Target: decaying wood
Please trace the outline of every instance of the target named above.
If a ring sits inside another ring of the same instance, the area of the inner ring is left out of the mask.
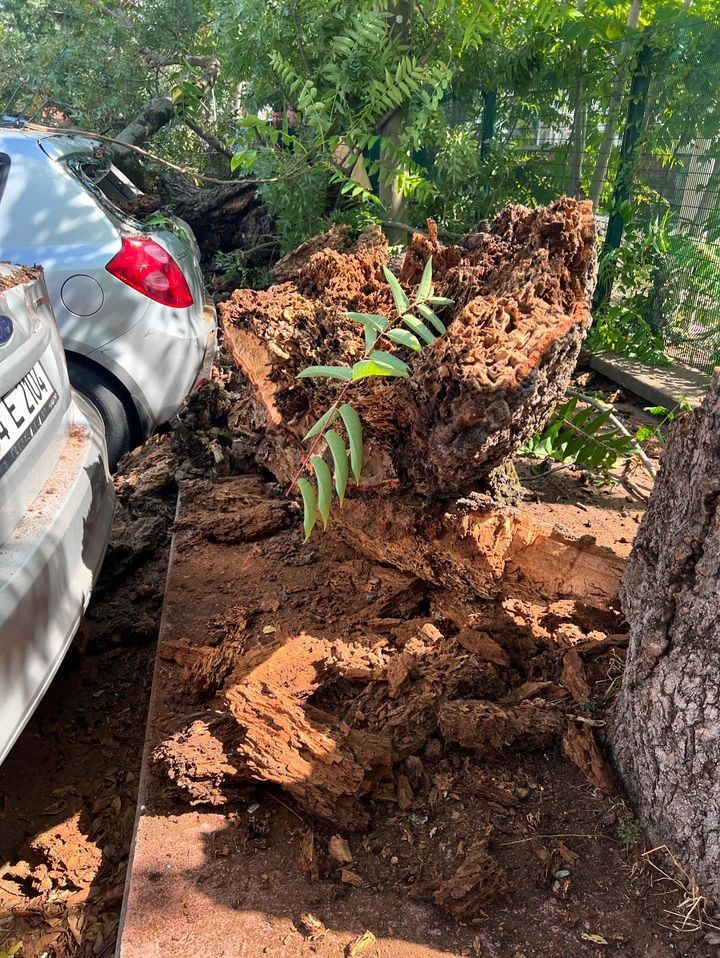
[[[482,755],[495,756],[508,749],[532,750],[547,747],[560,737],[566,724],[564,716],[556,710],[538,702],[527,702],[517,707],[506,707],[490,701],[474,700],[454,700],[444,704],[439,714],[440,731],[445,741],[470,748]]]
[[[333,715],[300,703],[295,699],[263,684],[248,683],[233,687],[225,694],[230,711],[244,734],[237,750],[250,777],[255,781],[275,783],[291,794],[298,804],[319,818],[348,828],[364,826],[369,815],[357,799],[369,791],[374,780],[392,767],[394,759],[390,737],[351,729]]]
[[[590,699],[591,695],[584,666],[576,649],[571,649],[563,656],[563,668],[561,682],[570,693],[577,703],[585,703]]]
[[[420,580],[441,586],[467,598],[497,596],[500,586],[518,582],[542,596],[556,598],[580,598],[586,605],[603,610],[609,609],[617,600],[624,561],[610,550],[550,525],[546,526],[529,517],[519,508],[472,500],[434,505],[411,496],[379,495],[347,500],[343,509],[334,511],[331,532],[349,542],[365,555],[417,576]],[[376,532],[378,528],[385,530],[381,537]]]
[[[474,233],[459,247],[441,247],[434,235],[413,237],[401,278],[411,296],[424,263],[432,254],[435,292],[455,299],[455,307],[439,309],[449,330],[411,362],[409,380],[366,383],[352,394],[366,430],[366,486],[393,481],[403,489],[422,494],[460,494],[476,487],[542,426],[566,388],[590,320],[589,299],[595,276],[594,228],[590,205],[564,197],[549,207],[533,211],[517,206],[507,208],[485,233]],[[248,379],[266,424],[265,465],[282,481],[289,479],[300,456],[299,439],[339,393],[336,384],[295,379],[308,364],[350,364],[363,356],[362,328],[344,314],[348,310],[393,316],[392,299],[381,269],[388,264],[388,243],[377,228],[362,235],[354,251],[344,251],[336,233],[328,236],[326,248],[310,247],[279,275],[291,279],[265,291],[239,290],[220,308],[227,346]]]
[[[417,753],[437,730],[442,707],[448,699],[471,691],[495,697],[506,691],[506,685],[493,664],[458,650],[453,641],[448,641],[438,632],[439,638],[429,637],[426,631],[406,644],[404,650],[389,663],[383,680],[370,683],[355,699],[349,712],[349,720],[374,732],[381,732],[391,737],[396,757],[403,758]]]
[[[488,852],[486,842],[469,852],[464,861],[451,878],[442,883],[433,894],[433,899],[438,906],[460,919],[471,919],[480,917],[487,906],[506,894],[508,887],[506,872]]]
[[[616,790],[615,778],[610,765],[598,746],[593,728],[586,724],[570,722],[563,738],[563,752],[581,771],[592,785],[608,795],[613,794]]]
[[[308,829],[301,835],[299,850],[299,866],[302,873],[308,881],[312,882],[320,880],[320,872],[315,841],[315,835],[312,829]]]
[[[717,681],[720,644],[720,375],[716,370],[703,406],[673,422],[658,477],[635,539],[622,584],[622,607],[631,629],[626,669],[611,732],[612,751],[619,774],[636,808],[639,819],[657,844],[666,844],[707,896],[720,902],[720,793],[717,770],[720,766],[720,698]]]
[[[177,785],[182,797],[192,805],[224,805],[235,800],[243,794],[243,786],[250,782],[235,749],[242,733],[236,722],[226,716],[208,716],[207,719],[193,721],[187,728],[162,742],[154,751],[153,758],[156,763],[162,766],[168,778]]]

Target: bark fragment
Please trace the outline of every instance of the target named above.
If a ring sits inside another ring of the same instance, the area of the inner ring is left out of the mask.
[[[442,883],[434,893],[433,898],[437,905],[459,919],[471,919],[479,917],[487,906],[506,894],[508,887],[505,871],[486,849],[488,844],[484,843],[469,852],[464,861],[451,878]]]
[[[596,740],[594,730],[586,724],[581,724],[571,721],[568,725],[563,740],[563,750],[565,754],[583,773],[591,785],[608,795],[613,794],[616,790],[615,780],[611,766],[601,751]]]

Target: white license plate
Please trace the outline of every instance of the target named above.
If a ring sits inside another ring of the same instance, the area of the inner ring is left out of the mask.
[[[57,402],[59,397],[38,361],[13,389],[0,398],[0,478],[5,473],[28,445]]]

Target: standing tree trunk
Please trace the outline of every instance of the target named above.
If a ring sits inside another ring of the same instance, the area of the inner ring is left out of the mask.
[[[583,76],[586,70],[587,54],[584,50],[580,55],[573,94],[573,121],[570,142],[571,146],[570,167],[567,190],[567,195],[579,197],[584,158],[587,120],[587,105],[583,83]],[[577,9],[583,12],[585,5],[585,0],[576,0]]]
[[[404,222],[406,218],[407,200],[400,190],[397,177],[392,175],[392,169],[397,163],[396,149],[405,125],[405,114],[403,110],[398,109],[392,112],[379,132],[390,144],[386,147],[381,146],[381,166],[379,190],[379,197],[387,210],[387,218],[391,223]],[[391,25],[391,36],[401,44],[407,44],[409,37],[413,6],[413,0],[391,0],[387,7]],[[405,231],[398,226],[388,225],[385,230],[390,242],[395,243],[405,239]]]
[[[694,873],[705,895],[720,901],[720,682],[720,372],[716,372],[703,406],[674,423],[658,479],[627,565],[621,592],[623,608],[632,629],[627,666],[610,736],[615,762],[642,823],[657,844],[666,844],[689,873]]]
[[[626,35],[621,46],[620,55],[620,64],[611,95],[606,121],[590,186],[588,195],[595,208],[597,206],[605,180],[614,142],[617,121],[622,99],[623,88],[625,79],[625,61],[629,46],[629,39]],[[633,0],[629,10],[626,26],[627,31],[635,30],[638,26],[641,4],[640,0]]]

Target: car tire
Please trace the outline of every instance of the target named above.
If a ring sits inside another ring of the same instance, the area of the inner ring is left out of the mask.
[[[111,388],[101,374],[86,366],[70,360],[68,364],[69,378],[72,386],[94,405],[102,417],[104,424],[109,466],[110,470],[114,472],[120,459],[132,448],[133,431],[128,413],[122,400]]]

